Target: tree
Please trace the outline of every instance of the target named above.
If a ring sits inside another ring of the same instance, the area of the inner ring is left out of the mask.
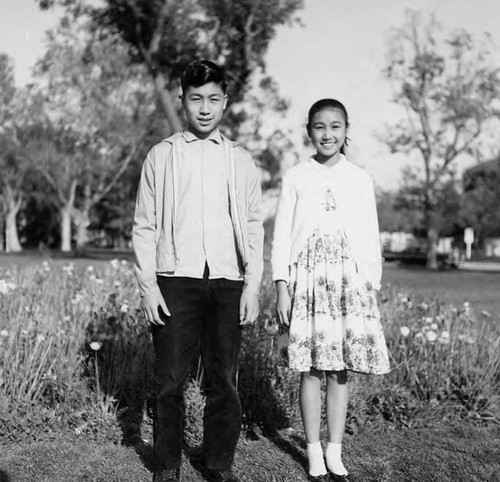
[[[151,78],[162,108],[169,123],[171,132],[182,128],[177,102],[178,90],[178,80],[182,72],[191,61],[198,58],[212,59],[225,67],[230,78],[230,102],[241,100],[251,74],[256,68],[264,66],[264,56],[278,26],[291,21],[295,12],[302,6],[302,0],[213,0],[105,0],[102,8],[87,8],[96,24],[116,31],[133,50],[133,61],[145,66]],[[72,11],[81,11],[82,2],[77,0],[36,0],[41,8],[49,8],[56,3]]]
[[[438,229],[437,209],[439,204],[439,194],[455,161],[464,155],[470,154],[478,144],[488,124],[498,113],[496,109],[500,93],[500,77],[498,67],[492,67],[490,56],[491,51],[487,43],[477,44],[469,33],[463,30],[453,32],[443,41],[442,30],[433,17],[427,21],[419,12],[410,11],[403,27],[395,30],[390,40],[388,63],[384,73],[393,86],[395,103],[403,108],[403,118],[395,125],[389,127],[384,139],[392,152],[416,152],[423,163],[423,175],[415,179],[415,188],[420,191],[427,242],[427,265],[431,268],[437,268],[436,255],[437,251]]]
[[[25,183],[28,175],[32,169],[32,163],[27,154],[26,147],[32,127],[41,116],[41,105],[38,98],[28,86],[20,90],[14,85],[13,65],[12,61],[6,54],[0,54],[0,169],[1,173],[0,182],[0,198],[1,228],[0,236],[3,240],[5,228],[5,251],[10,252],[17,252],[23,250],[18,235],[17,217],[26,197]]]
[[[477,165],[464,173],[464,190],[462,208],[462,214],[464,221],[464,225],[473,227],[476,239],[475,244],[481,247],[487,237],[500,237],[500,156],[497,156],[494,160]]]
[[[82,248],[86,243],[91,211],[117,184],[138,152],[155,108],[152,91],[144,80],[144,70],[139,66],[131,66],[128,47],[115,35],[107,31],[90,29],[87,19],[69,19],[65,17],[58,28],[49,35],[47,52],[38,64],[36,74],[46,99],[47,125],[38,141],[43,145],[37,166],[54,193],[54,202],[59,207],[61,218],[61,249],[68,252],[71,248],[72,222],[77,226],[76,245]]]

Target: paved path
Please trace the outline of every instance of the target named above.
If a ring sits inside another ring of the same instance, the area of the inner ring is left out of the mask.
[[[480,261],[467,261],[462,263],[461,263],[459,267],[461,270],[482,271],[496,272],[500,272],[500,262]]]

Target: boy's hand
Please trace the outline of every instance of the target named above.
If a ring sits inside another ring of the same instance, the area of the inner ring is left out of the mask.
[[[156,287],[141,298],[141,307],[147,321],[153,324],[158,325],[164,325],[165,323],[161,320],[159,312],[159,306],[166,316],[171,316],[166,303],[164,299],[158,286]]]
[[[285,281],[280,280],[276,282],[277,295],[276,306],[276,312],[279,324],[289,325],[290,316],[291,312],[291,303],[290,296],[288,291],[288,287]]]
[[[240,319],[240,325],[245,325],[254,323],[258,316],[259,312],[259,301],[258,296],[256,293],[243,289],[243,291],[240,300],[240,307],[239,311]]]

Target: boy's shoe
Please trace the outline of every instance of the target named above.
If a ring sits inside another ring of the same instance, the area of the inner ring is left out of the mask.
[[[240,482],[240,479],[233,473],[231,469],[219,470],[209,469],[205,469],[203,474],[209,482]]]
[[[180,482],[180,468],[175,468],[171,469],[159,469],[154,472],[153,482]]]

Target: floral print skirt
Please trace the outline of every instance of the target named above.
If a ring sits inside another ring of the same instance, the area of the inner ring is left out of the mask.
[[[324,234],[317,230],[310,237],[292,269],[291,285],[292,293],[292,308],[287,353],[289,367],[301,371],[308,371],[312,368],[333,371],[349,370],[362,373],[383,374],[389,372],[389,359],[376,299],[376,292],[358,271],[356,263],[352,256],[345,236],[342,231]]]

